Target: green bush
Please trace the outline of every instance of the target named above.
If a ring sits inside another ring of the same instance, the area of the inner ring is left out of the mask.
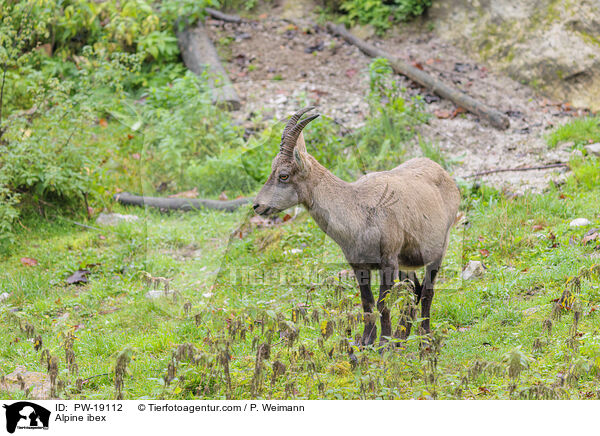
[[[385,32],[395,22],[407,21],[423,14],[431,4],[431,0],[392,0],[388,1],[382,0],[345,0],[339,7],[346,15],[343,20],[349,24],[369,24],[375,27],[378,33]]]

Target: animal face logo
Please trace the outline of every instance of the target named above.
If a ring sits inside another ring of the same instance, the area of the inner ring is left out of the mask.
[[[9,433],[14,433],[16,428],[23,429],[48,429],[50,416],[51,412],[43,407],[31,402],[21,401],[23,402],[17,402],[10,405],[2,405],[6,410],[6,428]]]

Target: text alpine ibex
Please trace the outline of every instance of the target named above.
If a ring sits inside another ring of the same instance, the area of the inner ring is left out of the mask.
[[[262,216],[279,212],[298,204],[304,205],[322,230],[340,246],[358,281],[365,317],[365,325],[362,341],[364,345],[373,344],[377,331],[372,314],[375,304],[370,284],[372,270],[380,270],[380,289],[377,308],[381,316],[381,344],[392,335],[390,312],[385,303],[386,295],[400,275],[407,276],[413,281],[417,302],[421,303],[422,329],[430,333],[430,309],[434,293],[434,282],[448,245],[450,229],[456,221],[460,199],[459,190],[450,175],[438,164],[426,158],[412,159],[391,170],[367,174],[354,182],[347,182],[336,177],[307,152],[301,129],[320,114],[309,116],[300,121],[301,116],[314,108],[308,106],[292,116],[283,131],[279,154],[273,160],[271,174],[255,199],[254,211]],[[405,338],[410,334],[410,324],[405,318],[394,336]],[[425,266],[425,275],[421,285],[416,277],[415,270]]]

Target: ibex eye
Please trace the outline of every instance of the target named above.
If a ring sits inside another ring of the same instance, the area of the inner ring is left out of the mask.
[[[289,175],[287,174],[282,174],[278,176],[281,181],[287,181],[289,179]]]

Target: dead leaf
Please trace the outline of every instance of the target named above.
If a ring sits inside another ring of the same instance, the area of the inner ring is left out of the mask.
[[[455,118],[457,115],[468,112],[465,109],[461,107],[457,107],[453,112],[452,114],[452,118]]]
[[[479,250],[481,255],[483,256],[481,257],[488,257],[489,255],[489,251],[486,249],[481,249]]]
[[[351,68],[345,71],[345,75],[349,78],[351,78],[355,76],[358,71],[358,70],[354,68]]]
[[[76,271],[70,276],[66,279],[66,283],[69,284],[73,284],[88,283],[87,275],[90,274],[90,271],[86,269],[81,269],[83,270],[78,270]]]
[[[190,198],[190,199],[199,197],[198,196],[198,191],[196,187],[191,190],[181,192],[168,196],[168,198]]]
[[[438,119],[447,119],[452,117],[452,113],[450,111],[444,110],[436,110],[435,109],[434,114]]]
[[[488,388],[481,386],[477,389],[479,390],[479,394],[484,395],[490,394],[490,390]]]
[[[600,229],[594,228],[587,232],[584,236],[582,240],[582,245],[587,245],[588,242],[596,240],[600,237],[599,233]]]
[[[543,230],[545,226],[541,224],[537,224],[533,226],[532,230],[534,231],[538,231]]]
[[[424,70],[423,65],[421,63],[417,62],[412,62],[412,66],[413,66],[418,69],[420,70]]]
[[[288,221],[292,218],[291,215],[287,214],[285,216],[284,214],[283,221],[283,222],[287,222]]]
[[[102,118],[98,120],[100,121],[98,122],[100,126],[104,128],[108,126],[108,124],[106,120],[107,119]]]
[[[435,59],[431,58],[427,59],[425,63],[428,65],[431,65],[435,63]]]
[[[20,259],[22,265],[27,266],[35,266],[39,263],[38,262],[37,260],[33,258],[24,257]]]

